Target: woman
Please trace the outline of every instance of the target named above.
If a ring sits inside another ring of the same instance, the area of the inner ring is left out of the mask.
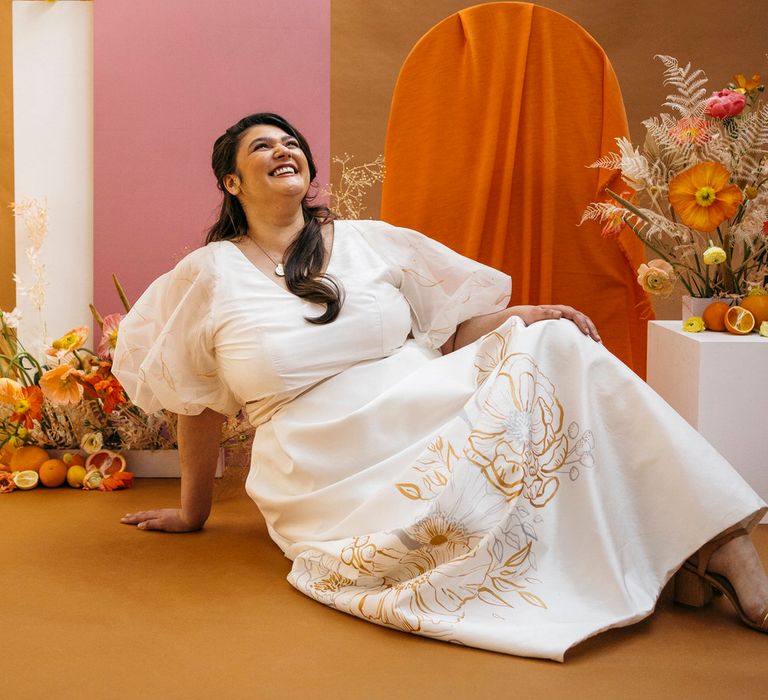
[[[763,515],[765,504],[709,445],[641,381],[602,347],[590,319],[567,306],[507,307],[509,277],[460,256],[420,234],[378,222],[337,221],[325,207],[311,205],[307,193],[316,171],[306,139],[280,116],[260,113],[239,121],[215,142],[212,165],[224,198],[220,216],[204,245],[151,285],[121,325],[114,370],[135,403],[150,412],[162,407],[178,413],[182,478],[181,507],[128,514],[121,521],[142,529],[184,532],[202,528],[209,514],[221,422],[243,406],[257,430],[246,489],[264,514],[270,535],[293,562],[289,582],[317,600],[380,624],[493,650],[562,660],[568,647],[603,629],[635,622],[651,613],[662,586],[684,561],[676,591],[681,602],[704,605],[714,586],[726,590],[746,623],[766,631],[768,582],[747,533]]]

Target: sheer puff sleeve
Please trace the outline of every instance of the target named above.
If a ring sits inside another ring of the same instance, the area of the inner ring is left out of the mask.
[[[216,272],[213,246],[206,246],[190,253],[176,267],[153,282],[120,323],[113,367],[113,372],[125,389],[130,399],[148,414],[164,408],[177,414],[196,415],[209,408],[226,415],[236,414],[242,405],[220,379],[213,345],[214,313],[213,301],[216,285]]]
[[[442,244],[418,232],[375,221],[357,222],[361,232],[368,242],[394,270],[397,285],[410,306],[412,321],[412,332],[415,339],[436,349],[441,347],[455,331],[459,324],[468,319],[502,310],[507,306],[511,292],[511,279],[508,275],[463,256]]]

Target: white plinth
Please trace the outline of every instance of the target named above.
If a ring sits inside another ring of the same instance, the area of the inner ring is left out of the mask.
[[[138,477],[180,478],[180,467],[178,450],[123,450],[119,452],[126,459],[126,469]],[[224,460],[224,450],[220,450],[215,476],[220,478],[223,474]],[[59,457],[66,452],[73,452],[77,450],[48,450],[51,456]]]
[[[658,393],[724,456],[764,500],[768,501],[768,339],[754,334],[743,336],[712,332],[688,333],[682,331],[682,321],[651,321],[648,325],[648,353],[647,382]]]

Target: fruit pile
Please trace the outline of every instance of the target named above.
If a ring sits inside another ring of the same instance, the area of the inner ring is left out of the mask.
[[[24,446],[16,448],[5,446],[0,451],[0,493],[7,493],[17,490],[30,490],[40,485],[50,488],[60,487],[66,483],[69,487],[87,490],[111,491],[130,488],[133,482],[133,473],[126,471],[126,462],[122,455],[105,449],[99,450],[86,457],[78,452],[65,453],[61,458],[51,458],[47,451],[38,446]]]
[[[704,330],[719,332],[726,331],[735,335],[746,335],[754,331],[768,338],[768,291],[759,287],[751,290],[749,294],[737,305],[732,306],[723,301],[716,301],[707,306],[701,317],[694,316],[686,320],[683,326],[684,330],[691,332],[698,332]]]

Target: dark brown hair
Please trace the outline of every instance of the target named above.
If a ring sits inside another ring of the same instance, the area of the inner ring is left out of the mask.
[[[288,290],[297,296],[311,302],[326,305],[326,310],[319,316],[305,319],[310,323],[323,324],[332,322],[339,314],[343,301],[343,287],[330,276],[322,273],[325,253],[321,227],[335,218],[330,209],[323,204],[313,205],[309,192],[301,202],[304,225],[286,252],[285,266],[285,279]],[[224,178],[229,174],[236,172],[236,154],[243,133],[252,126],[263,124],[275,126],[296,139],[308,162],[310,181],[314,182],[317,171],[309,145],[303,135],[285,119],[273,113],[258,113],[245,117],[227,129],[215,142],[212,154],[212,166],[219,190],[224,194],[218,219],[207,233],[205,243],[235,239],[248,234],[248,224],[244,211],[237,197],[228,192],[224,185]]]

